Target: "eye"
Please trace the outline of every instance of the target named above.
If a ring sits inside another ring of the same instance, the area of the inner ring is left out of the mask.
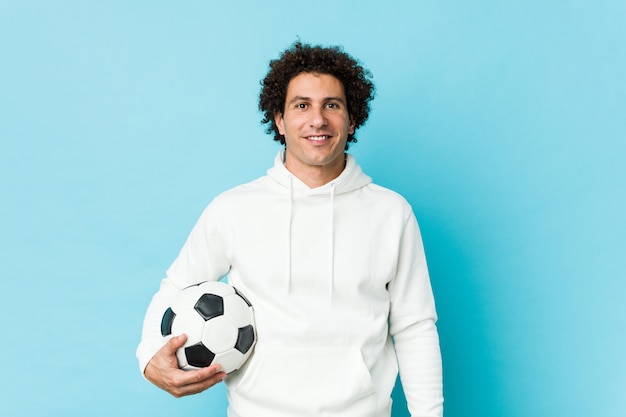
[[[330,109],[339,109],[340,107],[339,103],[334,102],[330,102],[326,104],[326,107]]]
[[[307,103],[301,102],[302,103],[297,103],[296,106],[297,109],[306,109],[307,107]]]

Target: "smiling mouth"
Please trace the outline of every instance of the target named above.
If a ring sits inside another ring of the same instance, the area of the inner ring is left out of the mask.
[[[313,135],[309,136],[306,136],[305,138],[310,141],[317,142],[322,142],[327,140],[331,138],[331,136],[329,135]]]

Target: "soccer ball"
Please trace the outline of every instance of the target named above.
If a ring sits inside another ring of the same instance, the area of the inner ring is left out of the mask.
[[[198,369],[216,363],[221,365],[224,372],[229,373],[240,368],[251,354],[256,341],[256,335],[252,305],[237,289],[223,282],[210,281],[185,288],[179,292],[163,315],[161,323],[161,333],[164,337],[184,333],[188,336],[185,345],[178,350],[176,354],[180,368],[185,370]]]

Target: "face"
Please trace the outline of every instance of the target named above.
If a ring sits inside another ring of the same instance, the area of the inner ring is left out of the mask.
[[[301,176],[314,175],[325,177],[329,181],[337,177],[344,168],[344,152],[348,135],[354,133],[354,123],[348,113],[346,97],[342,83],[335,76],[324,74],[302,73],[293,78],[289,83],[286,96],[284,113],[274,116],[280,134],[284,135],[286,146],[286,167],[299,178],[306,182]]]

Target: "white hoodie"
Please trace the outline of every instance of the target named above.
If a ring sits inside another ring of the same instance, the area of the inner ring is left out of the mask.
[[[418,226],[410,206],[399,194],[372,183],[349,154],[342,175],[325,185],[312,190],[286,169],[281,151],[267,175],[221,194],[206,208],[149,306],[137,355],[142,370],[164,342],[160,334],[160,319],[174,293],[187,286],[229,275],[227,279],[253,303],[258,337],[254,353],[244,367],[228,376],[229,417],[317,417],[322,416],[389,417],[391,408],[390,395],[400,366],[401,378],[412,416],[442,416],[442,376],[435,307]]]

